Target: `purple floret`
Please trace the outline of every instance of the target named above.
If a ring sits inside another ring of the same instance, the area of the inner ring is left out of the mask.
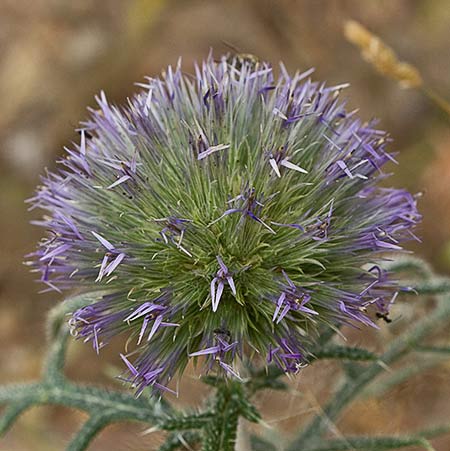
[[[386,163],[398,163],[387,148],[392,139],[372,121],[363,122],[354,111],[348,111],[339,94],[348,85],[330,86],[311,80],[312,70],[291,75],[281,63],[281,75],[275,76],[270,64],[229,55],[216,60],[211,56],[190,75],[182,71],[180,62],[157,78],[147,77],[141,91],[120,107],[111,104],[103,91],[96,97],[97,107],[88,109],[91,117],[80,126],[80,142],[67,147],[56,171],[45,173],[29,208],[44,210],[43,218],[32,222],[49,232],[29,258],[31,267],[46,291],[78,290],[93,302],[72,313],[71,333],[92,344],[97,354],[112,338],[123,334],[127,340],[126,354],[121,355],[126,373],[123,378],[135,386],[139,395],[147,386],[158,392],[168,391],[172,379],[183,372],[192,357],[205,361],[206,370],[239,379],[237,360],[251,358],[279,365],[286,372],[295,373],[307,363],[309,352],[322,328],[345,325],[377,327],[375,317],[385,319],[403,287],[383,268],[382,261],[403,250],[406,242],[418,239],[413,232],[422,219],[417,209],[417,197],[404,190],[378,186],[387,179]]]

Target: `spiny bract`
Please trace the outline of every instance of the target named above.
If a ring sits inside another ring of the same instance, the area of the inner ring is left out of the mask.
[[[371,304],[383,316],[400,288],[376,263],[381,253],[400,250],[403,241],[414,237],[411,230],[420,219],[414,197],[403,190],[376,187],[384,176],[381,167],[394,158],[384,150],[389,137],[372,123],[363,123],[337,99],[344,85],[330,87],[310,80],[311,71],[290,76],[282,64],[278,80],[269,64],[230,55],[215,62],[211,57],[190,75],[170,67],[157,79],[149,78],[143,89],[122,108],[110,105],[102,91],[88,121],[82,124],[81,142],[60,161],[62,168],[46,175],[31,204],[49,212],[39,223],[51,232],[34,253],[34,266],[49,289],[77,288],[97,296],[97,301],[73,313],[71,321],[72,331],[99,350],[114,336],[124,333],[136,347],[124,359],[129,379],[141,392],[146,386],[165,391],[171,378],[183,371],[191,357],[204,356],[206,368],[239,378],[235,359],[254,358],[276,363],[287,372],[296,372],[308,359],[308,351],[321,329],[347,323],[373,324],[365,312]]]

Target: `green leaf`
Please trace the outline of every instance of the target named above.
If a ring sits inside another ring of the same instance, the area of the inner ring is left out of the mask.
[[[48,344],[48,349],[43,368],[43,377],[46,381],[55,383],[58,379],[64,378],[63,372],[64,368],[68,337],[70,336],[69,329],[67,324],[61,324],[53,339],[53,341]]]
[[[356,363],[348,361],[344,361],[343,363],[342,361],[342,367],[345,372],[345,375],[350,379],[355,379],[367,368],[361,364]]]
[[[247,385],[251,393],[261,390],[265,389],[280,390],[285,390],[288,388],[287,384],[279,378],[285,375],[283,370],[277,366],[272,365],[260,369],[249,368],[250,375],[251,375],[246,385]]]
[[[364,361],[374,361],[378,359],[377,355],[363,348],[356,347],[352,347],[333,345],[328,345],[314,350],[311,354],[314,359],[337,359],[341,360]]]
[[[207,412],[200,413],[188,415],[185,414],[172,417],[165,418],[158,423],[159,428],[163,430],[170,431],[180,431],[194,429],[200,429],[206,426],[208,422],[210,422],[212,417],[211,413],[207,411]]]
[[[302,448],[302,451],[342,451],[351,450],[374,451],[382,451],[396,449],[413,446],[422,446],[428,450],[434,450],[428,440],[450,433],[450,424],[443,425],[421,431],[416,434],[400,436],[389,436],[347,437],[325,441],[314,446]]]
[[[15,402],[5,409],[0,419],[0,435],[3,435],[14,423],[22,413],[32,406],[29,400],[22,400]]]
[[[74,437],[68,448],[71,451],[77,451],[84,450],[99,431],[108,424],[115,421],[132,421],[155,422],[157,417],[157,411],[164,413],[161,404],[154,400],[150,401],[143,397],[139,399],[125,393],[111,391],[94,387],[76,385],[66,380],[63,375],[64,360],[67,347],[69,332],[65,319],[67,313],[92,302],[92,298],[84,296],[79,296],[69,300],[53,309],[49,315],[48,325],[49,347],[43,370],[43,381],[35,383],[5,386],[0,386],[0,404],[10,403],[0,419],[0,433],[4,433],[25,410],[35,405],[42,405],[57,404],[82,410],[90,414],[90,418]]]
[[[330,422],[334,421],[344,408],[366,389],[364,388],[385,370],[386,365],[390,365],[411,351],[439,326],[446,324],[450,321],[450,299],[447,297],[439,303],[437,308],[423,319],[419,321],[411,328],[407,330],[392,342],[385,353],[375,362],[370,365],[358,376],[355,379],[347,380],[323,409],[323,411],[312,420],[302,433],[297,436],[288,448],[288,451],[297,451],[318,442],[328,429]]]
[[[246,398],[242,396],[243,397],[238,397],[237,401],[240,415],[242,416],[249,421],[254,422],[258,422],[262,419],[260,414],[254,405],[249,402]]]

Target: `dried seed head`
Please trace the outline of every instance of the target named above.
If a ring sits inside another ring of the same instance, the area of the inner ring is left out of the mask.
[[[413,88],[422,86],[423,82],[422,78],[418,70],[410,64],[399,60],[393,49],[388,46],[377,36],[372,33],[356,21],[350,20],[345,23],[344,30],[345,37],[352,43],[359,47],[362,53],[363,58],[375,67],[377,71],[383,75],[398,81],[401,87],[406,88]]]

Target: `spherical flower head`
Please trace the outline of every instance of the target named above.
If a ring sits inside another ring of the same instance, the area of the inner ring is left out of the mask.
[[[236,361],[243,358],[278,364],[286,372],[297,372],[305,363],[320,331],[343,324],[373,325],[369,310],[385,316],[400,287],[376,262],[387,253],[401,251],[403,241],[414,238],[412,230],[420,219],[414,197],[406,191],[376,186],[385,176],[382,167],[393,158],[385,149],[389,136],[375,128],[375,122],[363,123],[354,112],[347,112],[339,96],[344,85],[331,87],[310,80],[311,71],[290,75],[282,65],[278,79],[269,64],[237,56],[223,56],[219,61],[209,58],[190,75],[170,67],[157,79],[149,78],[138,93],[122,107],[110,105],[102,91],[88,121],[82,124],[80,143],[67,150],[58,172],[47,174],[31,203],[48,213],[39,224],[51,232],[40,244],[32,262],[48,290],[77,288],[97,298],[95,302],[73,313],[70,323],[74,333],[92,343],[97,352],[116,334],[127,337],[127,355],[122,355],[127,378],[139,392],[149,386],[158,391],[169,390],[171,378],[182,373],[190,359],[204,361],[206,370],[240,378]]]

